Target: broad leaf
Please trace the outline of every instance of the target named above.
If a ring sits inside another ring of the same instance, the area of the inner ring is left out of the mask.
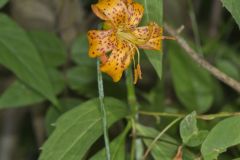
[[[46,98],[34,90],[23,83],[21,81],[17,80],[11,84],[1,96],[0,99],[0,109],[7,108],[26,107],[26,106],[41,102],[45,100],[46,100]],[[61,73],[56,70],[50,70],[49,72],[49,76],[51,81],[53,85],[54,93],[57,94],[58,94],[63,90],[65,85],[63,75],[62,77]]]
[[[56,128],[42,148],[42,153],[39,160],[77,160],[82,159],[88,150],[91,146],[102,134],[102,120],[101,115],[99,109],[99,99],[94,99],[82,104],[66,113],[59,118],[56,124]],[[105,105],[107,112],[108,121],[108,125],[111,126],[115,122],[120,119],[128,115],[128,110],[125,104],[118,100],[111,98],[105,98]]]
[[[178,146],[180,146],[180,145],[176,140],[169,136],[165,134],[164,134],[160,140],[155,144],[151,151],[151,154],[156,160],[160,158],[166,160],[172,160],[176,154],[177,152]],[[148,146],[150,145],[153,140],[159,133],[158,131],[153,128],[148,127],[140,125],[137,125],[137,133],[141,135],[138,136],[142,136],[147,138],[143,138],[144,143]],[[183,152],[183,156],[184,160],[192,160],[196,157],[191,153],[187,150],[184,149]]]
[[[75,99],[71,98],[72,99],[64,99],[60,100],[60,103],[62,107],[61,114],[59,111],[58,112],[54,106],[50,106],[45,117],[45,125],[48,135],[49,135],[54,131],[56,122],[59,117],[64,113],[75,107],[80,105],[83,102],[79,99]]]
[[[0,64],[2,64],[16,74],[17,77],[26,84],[38,92],[43,96],[49,99],[52,103],[57,104],[57,101],[50,81],[44,65],[36,49],[32,43],[29,39],[25,32],[8,17],[6,15],[0,14]]]
[[[47,66],[53,67],[62,65],[65,63],[66,63],[67,54],[65,48],[64,49],[64,44],[55,34],[47,32],[41,31],[32,31],[28,33],[35,46],[42,58],[44,62]]]
[[[213,102],[214,98],[214,81],[208,72],[202,69],[199,65],[195,63],[187,56],[182,52],[182,49],[175,45],[172,45],[169,49],[169,56],[170,60],[171,70],[175,91],[181,103],[190,111],[196,110],[198,113],[202,113],[207,111],[211,106]]]
[[[0,8],[1,8],[10,0],[0,0]]]
[[[238,116],[234,117],[228,118],[220,122],[212,129],[207,137],[203,143],[201,148],[201,152],[204,158],[204,160],[213,160],[217,159],[218,155],[221,153],[226,151],[227,149],[228,148],[238,144],[240,144],[240,129],[239,131],[240,125],[240,116]]]
[[[240,28],[240,1],[238,0],[221,0],[223,4],[228,10],[232,15],[239,26]]]
[[[181,121],[180,126],[180,134],[184,144],[188,145],[189,146],[194,147],[199,145],[202,144],[203,140],[206,138],[208,131],[199,131],[198,127],[197,126],[196,112],[192,112],[192,113],[188,115]]]
[[[147,25],[151,22],[155,22],[159,24],[160,25],[162,25],[163,17],[163,4],[162,0],[136,0],[144,6],[144,15],[142,25]],[[149,60],[153,66],[159,78],[161,79],[162,75],[162,61],[163,55],[162,51],[144,50]]]
[[[112,160],[124,160],[125,158],[125,139],[128,132],[130,128],[130,126],[127,126],[125,130],[116,138],[110,143],[111,159]],[[101,160],[106,159],[106,153],[105,148],[103,149],[92,157],[90,160]]]

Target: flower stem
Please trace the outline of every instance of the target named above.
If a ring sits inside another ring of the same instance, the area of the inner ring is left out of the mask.
[[[100,108],[102,119],[102,123],[104,138],[105,145],[106,151],[106,160],[111,160],[110,146],[109,143],[108,129],[107,120],[107,115],[104,104],[104,92],[103,83],[102,74],[100,70],[100,62],[98,59],[97,64],[98,81],[98,88],[100,104]]]
[[[126,74],[126,82],[128,97],[128,104],[129,104],[132,116],[131,120],[132,126],[132,137],[131,154],[131,160],[134,160],[136,155],[136,145],[138,144],[137,141],[136,134],[137,136],[136,129],[136,121],[138,121],[138,106],[136,97],[135,92],[133,81],[133,78],[131,68],[130,68],[125,72]]]

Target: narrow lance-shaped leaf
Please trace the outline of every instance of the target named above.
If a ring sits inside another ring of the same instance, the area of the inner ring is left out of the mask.
[[[144,5],[144,15],[142,23],[144,25],[146,25],[151,22],[155,22],[159,24],[160,25],[162,25],[163,15],[163,4],[162,0],[136,0],[143,5]],[[161,79],[162,75],[162,61],[163,55],[162,51],[144,50],[149,60],[153,66],[159,78]]]
[[[50,81],[44,65],[36,49],[24,31],[8,17],[4,14],[0,14],[0,63],[2,64],[16,74],[17,77],[27,85],[29,86],[51,101],[52,103],[57,104],[57,101],[53,89],[52,85]]]
[[[0,0],[0,8],[1,8],[10,0]]]
[[[110,149],[112,157],[111,160],[123,160],[125,156],[125,139],[127,134],[130,129],[130,125],[128,125],[123,132],[110,143]],[[92,157],[90,160],[101,160],[105,159],[106,155],[106,153],[105,148],[103,149]]]
[[[0,97],[0,109],[9,108],[27,107],[28,106],[33,104],[42,102],[43,101],[47,99],[45,97],[26,85],[22,82],[18,80],[17,80],[11,84],[4,92]],[[56,70],[52,69],[48,71],[50,78],[51,81],[53,85],[54,92],[55,94],[59,94],[64,88],[64,79],[60,72],[59,72]],[[14,98],[14,102],[13,100]]]
[[[240,1],[238,0],[221,0],[223,4],[229,11],[232,15],[239,26],[240,28]]]

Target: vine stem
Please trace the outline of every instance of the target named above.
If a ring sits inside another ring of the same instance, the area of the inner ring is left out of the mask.
[[[151,150],[159,139],[167,132],[170,128],[180,120],[183,118],[181,117],[178,118],[173,121],[161,131],[158,135],[152,142],[149,146],[144,154],[143,159],[145,160],[150,152]]]
[[[100,70],[100,60],[97,61],[97,66],[98,82],[98,90],[99,94],[100,108],[102,119],[102,123],[104,138],[105,145],[106,151],[105,149],[106,153],[106,160],[111,160],[110,146],[109,143],[108,129],[107,120],[107,115],[104,104],[104,90],[103,83],[102,74]]]
[[[167,24],[165,22],[164,26],[165,30],[170,34],[176,38],[176,40],[181,47],[186,51],[185,53],[189,56],[197,63],[203,68],[209,72],[214,76],[239,93],[240,93],[240,82],[227,75],[221,71],[217,68],[212,65],[198,54],[194,49],[190,47],[190,46],[186,41],[186,40],[179,35],[177,31]]]
[[[227,112],[223,112],[221,113],[215,114],[201,115],[197,115],[196,119],[207,120],[212,120],[218,118],[222,118],[234,116],[240,116],[240,112],[235,112],[231,113]],[[179,117],[181,118],[187,116],[187,114],[173,113],[157,112],[151,112],[139,111],[138,113],[142,115],[153,116],[169,117]]]

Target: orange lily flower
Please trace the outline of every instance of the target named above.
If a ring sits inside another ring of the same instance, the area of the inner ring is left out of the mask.
[[[147,26],[141,27],[137,27],[143,17],[144,9],[142,5],[132,0],[100,0],[97,4],[92,5],[92,9],[95,14],[100,18],[105,21],[106,30],[92,30],[88,32],[88,38],[90,47],[89,52],[89,56],[93,58],[99,57],[101,61],[101,71],[106,73],[111,76],[114,82],[118,82],[121,78],[124,70],[128,68],[133,59],[134,65],[134,83],[136,84],[138,79],[142,79],[141,71],[140,66],[140,57],[138,48],[153,50],[161,50],[161,41],[164,37],[162,35],[163,29],[155,23],[151,23]],[[137,65],[134,58],[137,52],[138,60]]]

